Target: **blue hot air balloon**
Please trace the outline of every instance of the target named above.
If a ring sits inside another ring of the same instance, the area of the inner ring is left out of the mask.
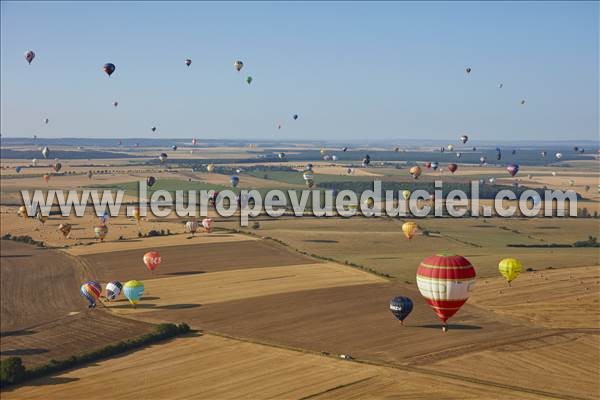
[[[239,182],[239,177],[235,175],[232,175],[230,179],[231,186],[235,188],[236,187],[238,186]]]
[[[390,310],[397,319],[403,324],[404,319],[410,314],[413,308],[413,303],[411,299],[407,297],[402,296],[398,296],[393,298],[390,302]]]

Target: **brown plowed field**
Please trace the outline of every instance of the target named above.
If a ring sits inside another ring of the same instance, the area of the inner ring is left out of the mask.
[[[131,250],[82,256],[81,260],[86,264],[90,277],[101,281],[138,279],[142,280],[211,272],[263,267],[271,267],[314,263],[314,260],[274,243],[256,240],[225,243],[210,243],[186,246],[179,246],[161,247],[159,251],[162,258],[162,262],[158,269],[152,273],[146,269],[142,259],[144,254],[152,249]]]
[[[101,309],[88,310],[86,301],[79,295],[79,288],[82,282],[80,266],[70,257],[60,252],[35,247],[10,241],[1,241],[2,251],[0,267],[1,275],[1,302],[2,306],[0,352],[0,357],[16,356],[21,357],[26,365],[41,363],[53,358],[58,359],[152,331],[152,324],[120,318]]]

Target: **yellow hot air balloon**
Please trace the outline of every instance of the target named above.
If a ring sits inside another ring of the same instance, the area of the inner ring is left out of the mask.
[[[207,171],[209,172],[213,172],[214,170],[214,164],[208,164],[207,167]]]
[[[409,169],[409,173],[413,176],[414,179],[418,179],[422,172],[422,169],[418,166],[414,166]]]
[[[20,217],[24,218],[28,218],[27,210],[25,206],[23,205],[24,206],[20,206],[17,213]]]
[[[373,208],[375,203],[373,198],[369,197],[364,202],[365,206],[369,208]]]
[[[513,258],[506,258],[501,260],[499,264],[499,271],[503,277],[507,280],[509,286],[511,285],[511,281],[515,279],[521,274],[523,267],[520,261]]]
[[[418,228],[417,224],[413,222],[407,222],[402,225],[402,230],[404,234],[407,239],[412,239],[416,232]]]
[[[410,198],[411,192],[408,190],[404,190],[402,193],[404,199],[407,200]]]

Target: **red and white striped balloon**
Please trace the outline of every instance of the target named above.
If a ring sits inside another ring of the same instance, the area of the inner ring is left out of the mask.
[[[476,274],[475,269],[467,259],[459,255],[439,254],[424,259],[419,266],[416,277],[419,290],[426,301],[433,309],[437,315],[444,324],[443,330],[446,331],[446,321],[456,313],[467,300],[474,286]]]

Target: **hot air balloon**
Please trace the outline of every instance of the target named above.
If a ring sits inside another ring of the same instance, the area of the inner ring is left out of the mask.
[[[32,158],[32,164],[34,167],[37,166],[38,162],[38,160],[34,158],[33,160]]]
[[[428,169],[432,168],[431,167],[431,162],[424,162],[424,163],[423,165]]]
[[[247,76],[246,81],[249,86],[251,84],[253,80],[252,76]]]
[[[153,176],[149,176],[148,178],[147,176],[146,182],[147,186],[151,187],[155,184],[156,180],[157,179]]]
[[[515,164],[509,164],[506,168],[509,174],[514,177],[518,172],[519,170],[519,165]]]
[[[344,152],[346,152],[348,149],[348,147],[343,147],[341,150]]]
[[[348,175],[350,175],[354,172],[352,168],[347,168],[347,169],[346,171]]]
[[[485,164],[487,162],[487,158],[485,156],[481,156],[479,160],[480,162],[480,164]]]
[[[199,226],[199,223],[196,221],[187,221],[185,227],[186,227],[186,231],[192,234],[193,235],[195,234]]]
[[[375,203],[373,198],[369,197],[370,198],[365,199],[364,204],[369,208],[373,208]]]
[[[404,190],[402,193],[404,199],[407,200],[409,199],[411,195],[411,191],[407,190]]]
[[[185,63],[188,67],[191,65],[192,61],[191,59],[187,59],[186,58]]]
[[[445,152],[445,147],[442,146],[440,149],[440,152],[443,152],[441,153]]]
[[[448,145],[447,146],[447,150],[449,151],[453,151],[454,149],[454,145],[450,144]]]
[[[516,149],[513,149],[511,152],[512,155],[516,155]]]
[[[327,154],[323,156],[323,160],[328,161],[332,160],[331,159],[331,156]]]
[[[521,273],[523,268],[521,262],[513,258],[506,258],[501,260],[499,264],[499,271],[503,277],[507,280],[509,286],[511,286],[511,282],[518,277]]]
[[[561,158],[562,160],[563,154],[559,152],[558,152],[555,155],[556,159],[560,160]]]
[[[34,51],[30,50],[26,52],[25,52],[24,56],[26,60],[30,65],[33,60],[34,60],[35,56],[35,55]]]
[[[163,152],[164,153],[160,153],[159,158],[160,162],[163,163],[167,160],[168,156],[167,154]]]
[[[413,238],[418,228],[417,224],[413,222],[407,222],[402,225],[402,230],[406,238],[410,240]]]
[[[140,222],[139,221],[141,217],[140,211],[139,207],[134,207],[132,214],[133,217],[136,221]]]
[[[129,300],[131,304],[135,306],[139,302],[144,292],[144,284],[140,281],[135,280],[127,281],[123,287],[123,292],[125,297]]]
[[[192,140],[192,146],[196,146],[197,142],[197,140],[198,139],[194,138]]]
[[[21,166],[17,166],[16,168],[15,166],[15,171],[18,173],[20,173],[22,169],[22,168]]]
[[[42,225],[45,224],[45,223],[48,218],[48,216],[43,215],[40,209],[39,208],[36,214],[36,218]]]
[[[305,185],[310,189],[312,189],[313,188],[315,183],[313,179],[308,179],[305,181]]]
[[[96,303],[101,293],[102,289],[99,283],[94,281],[89,281],[81,285],[80,291],[81,295],[86,298],[89,303],[88,308],[92,308],[96,307]]]
[[[146,253],[143,257],[143,261],[149,271],[153,272],[160,264],[162,261],[162,259],[159,252],[155,251],[151,251]]]
[[[99,218],[99,223],[102,225],[106,225],[108,222],[110,218],[110,214],[109,213],[105,211]]]
[[[177,145],[172,145],[171,147],[173,151],[176,151],[178,149]]]
[[[466,144],[469,138],[467,135],[461,135],[459,139],[462,144]]]
[[[433,162],[431,162],[431,167],[434,171],[438,169],[439,163],[435,161]]]
[[[521,105],[524,105],[525,104],[525,100],[523,100],[525,99],[521,100]]]
[[[41,154],[42,152],[42,154],[45,159],[48,159],[50,152],[49,148],[47,146],[43,148]]]
[[[501,151],[497,151],[496,156],[496,160],[499,160],[497,161],[501,160],[502,156],[502,155]]]
[[[314,179],[314,175],[311,170],[308,170],[303,173],[303,179],[306,180],[310,180]]]
[[[154,126],[152,126],[151,129],[152,132],[154,132],[158,129]]]
[[[552,176],[556,176],[558,174],[554,171],[551,172]]]
[[[285,159],[286,156],[285,153],[281,152],[279,153],[278,154],[278,158],[281,159]]]
[[[442,322],[444,333],[447,329],[446,321],[454,315],[467,300],[474,286],[476,274],[475,270],[467,259],[459,255],[439,254],[424,259],[419,266],[416,275],[417,284],[420,292],[427,302],[433,309]]]
[[[111,301],[116,299],[121,292],[123,288],[123,285],[118,281],[110,281],[106,286],[106,297],[108,301]]]
[[[70,233],[72,228],[71,224],[65,223],[61,223],[58,228],[58,230],[62,233],[65,238],[69,238]]]
[[[367,167],[370,163],[371,159],[369,155],[368,154],[363,158],[362,163],[363,167]]]
[[[56,172],[59,172],[61,170],[62,166],[63,165],[59,162],[58,162],[56,163],[55,163],[53,167]]]
[[[108,227],[105,225],[98,225],[94,227],[94,229],[95,237],[101,241],[102,243],[108,232]]]
[[[590,189],[590,185],[585,185],[584,188],[584,189],[587,193]]]
[[[114,107],[117,107],[119,103],[117,102],[119,101],[114,101],[113,104]]]
[[[547,152],[545,151],[541,151],[540,154],[542,158],[546,158],[547,154]]]
[[[115,70],[116,68],[114,64],[110,63],[106,63],[103,67],[103,71],[110,77]]]
[[[48,174],[44,174],[43,177],[43,181],[44,179],[45,183],[48,183],[50,179],[50,175]]]
[[[396,147],[392,150],[395,152],[399,152],[400,150],[400,148],[398,147]]]
[[[397,296],[392,299],[389,306],[392,313],[400,322],[403,325],[404,320],[411,312],[413,308],[413,303],[411,299],[407,297],[401,296]]]
[[[214,168],[214,164],[208,164],[207,167],[207,171],[209,172],[213,172],[215,167]]]
[[[293,117],[294,120],[297,120],[298,119],[298,115],[296,114],[294,114]]]
[[[501,88],[499,89],[503,88],[503,83],[500,83],[498,86],[498,88]]]
[[[28,218],[27,210],[25,206],[23,205],[21,206],[20,206],[17,212],[18,216],[22,217],[23,218]]]
[[[307,163],[305,166],[305,170],[308,171],[312,171],[313,169],[313,164],[311,163]]]
[[[236,70],[238,72],[243,68],[244,64],[242,61],[238,60],[234,62],[234,66]]]
[[[448,164],[447,168],[453,175],[454,173],[458,168],[458,165],[454,163],[450,163],[452,164]]]
[[[332,161],[337,161],[338,157],[336,155],[332,155],[331,158]]]
[[[488,179],[489,183],[493,185],[494,184],[495,184],[496,179],[493,177],[492,177]]]
[[[213,220],[210,218],[206,218],[202,220],[202,225],[206,233],[211,233],[213,229]]]
[[[468,66],[465,70],[467,74],[470,74],[471,70],[470,66],[469,68]]]
[[[230,177],[230,182],[232,187],[237,187],[239,183],[239,177],[235,175],[234,175]]]
[[[461,158],[462,157],[462,153],[458,152],[457,151],[456,156],[457,158]]]
[[[414,166],[409,169],[409,173],[411,174],[414,179],[418,179],[419,177],[422,173],[422,169],[418,166]]]

